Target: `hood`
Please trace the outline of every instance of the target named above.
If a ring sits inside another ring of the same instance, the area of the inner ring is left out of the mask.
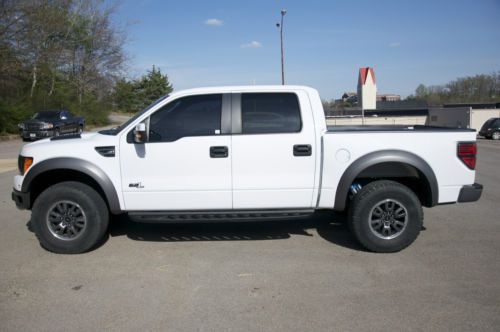
[[[24,121],[21,123],[26,124],[38,124],[43,123],[49,120],[30,119]]]
[[[25,156],[41,155],[42,154],[48,156],[78,156],[80,150],[93,149],[97,146],[116,146],[118,143],[118,136],[103,135],[96,132],[92,132],[79,135],[69,135],[65,138],[64,135],[60,136],[55,141],[48,138],[24,145],[20,153]]]

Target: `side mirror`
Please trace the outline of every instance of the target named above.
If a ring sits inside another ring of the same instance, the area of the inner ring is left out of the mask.
[[[142,144],[146,142],[147,141],[146,124],[144,123],[140,123],[136,125],[134,132],[134,142],[140,144]]]

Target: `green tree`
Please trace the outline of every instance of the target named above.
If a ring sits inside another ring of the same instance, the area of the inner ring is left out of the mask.
[[[116,81],[121,75],[125,57],[123,47],[125,35],[110,22],[113,11],[99,0],[0,0],[0,56],[0,132],[17,132],[17,123],[43,108],[65,108],[86,118],[89,124],[101,124],[107,121],[107,113],[111,105],[111,98]]]
[[[446,103],[489,102],[500,102],[500,72],[496,72],[488,75],[484,74],[458,78],[444,85],[425,86],[421,84],[416,88],[415,98],[419,100],[424,100],[430,105],[440,105]]]
[[[138,91],[140,98],[141,102],[140,107],[141,109],[147,106],[153,102],[160,97],[173,91],[173,86],[169,83],[168,76],[162,74],[159,68],[158,69],[153,66],[152,69],[137,82],[138,87]]]
[[[425,99],[427,95],[427,88],[422,84],[421,84],[416,88],[415,95],[417,99]]]
[[[136,84],[134,81],[129,81],[125,79],[121,79],[116,83],[114,97],[115,102],[115,106],[117,110],[121,112],[132,113],[137,111],[139,107],[138,103],[139,101]]]
[[[161,73],[161,70],[153,66],[152,69],[140,78],[132,81],[123,79],[118,81],[115,88],[114,98],[116,109],[120,112],[130,112],[134,113],[146,107],[162,96],[172,92],[173,88],[168,79],[168,76]]]

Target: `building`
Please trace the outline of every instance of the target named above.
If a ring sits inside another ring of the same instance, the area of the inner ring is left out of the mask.
[[[400,95],[392,94],[378,94],[376,97],[376,101],[379,102],[381,101],[386,102],[392,102],[401,101],[401,97]]]
[[[372,109],[376,109],[376,103],[377,91],[374,73],[373,68],[369,67],[363,67],[359,69],[358,86],[358,101],[360,104],[361,108],[367,110]]]
[[[470,106],[456,107],[448,107],[440,107],[430,108],[426,123],[427,125],[436,126],[458,128],[470,128],[479,131],[483,124],[489,119],[495,117],[500,117],[500,109],[496,108],[475,108]]]
[[[401,97],[400,95],[392,94],[377,94],[376,97],[376,102],[399,102],[401,101]],[[338,101],[347,102],[348,102],[354,105],[358,102],[358,96],[357,92],[345,92]]]
[[[358,101],[357,92],[346,92],[342,95],[341,100],[343,102],[348,102],[352,104],[356,104]]]
[[[473,102],[475,103],[458,103],[444,104],[443,107],[446,108],[466,107],[470,107],[473,109],[500,109],[500,103],[495,102],[491,102],[481,103]]]

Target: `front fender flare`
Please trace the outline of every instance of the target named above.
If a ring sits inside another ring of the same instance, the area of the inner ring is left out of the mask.
[[[88,161],[76,158],[63,157],[59,158],[48,159],[36,164],[28,171],[23,180],[21,191],[24,192],[30,192],[32,181],[44,172],[58,170],[72,170],[84,173],[96,181],[103,191],[106,197],[111,212],[115,214],[120,213],[121,209],[117,192],[112,182],[103,170]]]

